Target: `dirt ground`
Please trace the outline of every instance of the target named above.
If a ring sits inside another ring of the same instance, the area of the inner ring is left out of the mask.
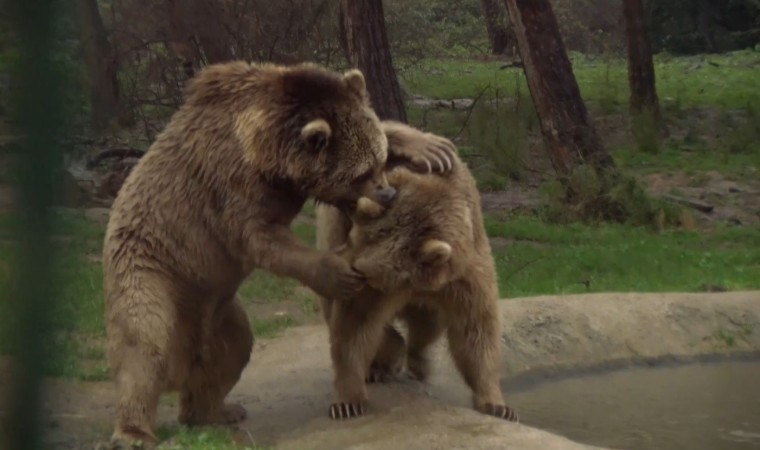
[[[388,448],[463,448],[580,449],[588,447],[531,427],[529,417],[517,425],[486,417],[470,410],[469,393],[447,357],[443,341],[436,350],[435,375],[425,384],[403,378],[395,382],[370,387],[371,404],[369,416],[344,423],[331,422],[325,415],[332,398],[332,374],[326,328],[319,324],[290,328],[279,338],[258,341],[249,365],[230,397],[248,408],[248,418],[236,428],[236,437],[241,443],[273,445],[283,449]],[[692,294],[594,294],[559,297],[547,296],[502,301],[504,364],[505,389],[581,371],[620,368],[632,365],[736,355],[760,358],[760,291]],[[64,450],[91,448],[96,441],[109,437],[115,397],[110,382],[46,381],[45,407],[48,448]],[[176,424],[176,396],[166,396],[160,405],[159,422],[164,425]],[[0,387],[8,387],[8,366],[0,368]]]

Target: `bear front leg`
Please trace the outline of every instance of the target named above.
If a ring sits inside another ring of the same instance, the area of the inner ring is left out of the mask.
[[[276,275],[296,279],[323,297],[338,300],[352,299],[366,284],[363,275],[352,269],[348,261],[332,252],[324,251],[316,251],[302,242],[287,229],[277,229],[268,233],[252,232],[248,235],[256,236],[250,244],[249,251],[253,264]]]
[[[389,165],[398,164],[403,164],[418,172],[429,173],[436,171],[442,173],[446,173],[452,170],[457,151],[456,146],[448,139],[434,134],[421,131],[403,123],[392,121],[382,121],[381,126],[388,140],[388,154]]]
[[[330,406],[329,414],[332,419],[344,419],[363,416],[368,398],[365,382],[370,364],[377,351],[383,337],[384,328],[392,314],[377,300],[382,300],[377,292],[349,302],[334,302],[330,322],[330,347],[335,376],[335,386],[338,400]]]

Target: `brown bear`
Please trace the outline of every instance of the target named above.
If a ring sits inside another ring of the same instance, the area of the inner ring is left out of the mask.
[[[361,195],[386,203],[395,194],[384,179],[388,140],[411,140],[420,151],[393,155],[392,159],[416,167],[447,170],[452,149],[416,130],[395,124],[382,125],[370,106],[363,75],[355,69],[341,75],[312,64],[285,66],[236,62],[208,66],[189,83],[182,106],[128,176],[113,205],[104,243],[103,261],[108,347],[108,354],[119,397],[114,442],[142,441],[151,447],[157,440],[153,428],[159,395],[170,390],[180,391],[180,422],[191,425],[236,422],[246,416],[240,405],[225,405],[224,400],[248,362],[253,341],[247,315],[235,297],[239,285],[255,267],[298,280],[318,293],[331,298],[346,298],[364,286],[364,280],[342,257],[308,247],[290,232],[289,225],[308,198],[350,209]]]
[[[517,413],[505,404],[500,385],[500,323],[497,279],[489,242],[483,224],[479,193],[466,165],[454,156],[452,170],[444,174],[421,175],[400,167],[390,168],[386,177],[398,193],[388,207],[367,198],[360,198],[350,218],[353,222],[347,235],[346,216],[327,206],[319,206],[317,223],[320,248],[332,248],[351,262],[354,268],[366,277],[368,286],[347,302],[323,297],[322,306],[330,331],[330,340],[338,401],[330,406],[330,416],[335,419],[363,415],[367,399],[365,380],[372,381],[371,370],[381,370],[380,378],[397,372],[403,364],[405,341],[389,323],[395,316],[408,324],[407,367],[413,375],[423,381],[429,374],[429,365],[426,354],[430,345],[445,331],[456,366],[473,393],[474,407],[480,412],[513,421],[518,421]]]

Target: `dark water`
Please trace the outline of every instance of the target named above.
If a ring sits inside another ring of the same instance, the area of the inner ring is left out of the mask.
[[[509,400],[520,412],[521,422],[557,433],[581,443],[628,450],[733,450],[760,449],[760,362],[726,362],[713,364],[672,367],[634,369],[545,383],[524,391],[511,394]]]

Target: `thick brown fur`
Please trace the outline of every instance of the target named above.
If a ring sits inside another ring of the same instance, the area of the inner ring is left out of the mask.
[[[159,395],[168,390],[180,391],[180,422],[191,425],[236,422],[246,416],[240,405],[225,405],[224,400],[248,362],[253,343],[247,315],[234,296],[240,284],[255,267],[298,280],[321,295],[346,299],[365,284],[345,259],[329,252],[315,251],[297,239],[288,227],[309,196],[327,204],[352,207],[361,195],[388,200],[392,195],[384,176],[388,137],[404,139],[409,136],[423,147],[422,152],[393,155],[415,166],[447,167],[449,149],[417,132],[386,130],[369,106],[363,75],[355,69],[343,75],[309,64],[288,67],[233,62],[210,66],[198,74],[187,89],[185,102],[130,174],[114,202],[105,239],[103,260],[109,359],[119,395],[114,440],[128,443],[140,440],[151,447],[157,441],[153,428]]]
[[[392,204],[386,208],[369,199],[359,199],[355,212],[350,217],[333,208],[320,206],[317,217],[318,243],[320,248],[332,248],[352,262],[353,267],[366,277],[369,285],[350,301],[339,301],[323,298],[322,303],[329,329],[338,401],[331,406],[330,414],[334,419],[363,415],[367,399],[365,381],[383,380],[398,373],[405,357],[408,370],[418,379],[425,380],[430,371],[427,353],[429,346],[445,331],[456,366],[473,393],[474,408],[484,413],[517,422],[517,414],[505,404],[500,385],[500,327],[497,280],[489,242],[484,228],[479,195],[475,182],[465,164],[454,157],[452,171],[443,175],[419,175],[400,167],[388,170],[388,181],[398,192]],[[408,342],[405,355],[404,340],[389,323],[395,316],[408,324]]]

